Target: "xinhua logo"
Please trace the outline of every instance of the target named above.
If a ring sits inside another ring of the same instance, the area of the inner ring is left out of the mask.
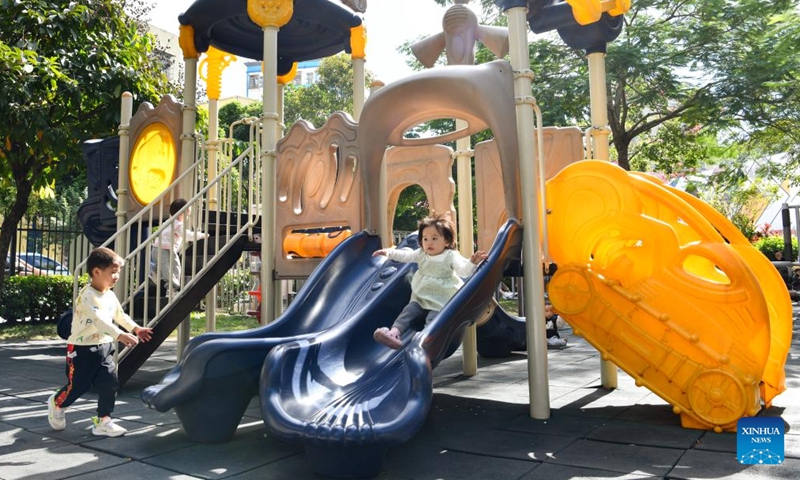
[[[737,422],[737,458],[741,464],[781,464],[784,459],[784,423],[781,418],[773,417],[744,417]]]

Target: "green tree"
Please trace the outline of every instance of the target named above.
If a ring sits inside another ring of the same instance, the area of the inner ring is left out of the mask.
[[[35,188],[55,185],[56,179],[72,175],[83,169],[80,145],[83,140],[114,135],[119,121],[120,98],[123,91],[133,92],[135,102],[155,101],[170,88],[160,62],[153,54],[154,38],[144,33],[142,3],[122,0],[28,0],[24,2],[3,0],[0,15],[0,119],[0,184],[13,192],[10,205],[2,205],[2,228],[0,234],[0,287],[3,281],[5,257],[16,228],[26,211]]]
[[[691,143],[704,136],[722,136],[724,143],[759,144],[758,148],[789,152],[796,164],[800,162],[800,134],[797,127],[800,122],[800,56],[796,53],[800,40],[800,23],[797,0],[766,2],[755,0],[689,0],[682,2],[663,0],[642,0],[631,3],[631,9],[624,17],[622,34],[607,46],[608,113],[614,154],[622,168],[629,169],[637,155],[647,156],[658,152],[646,147],[649,142],[663,140],[667,132],[655,132],[660,126],[669,124],[666,130],[692,132],[690,136],[669,135],[675,143],[671,158],[658,160],[655,164],[674,162],[691,169],[702,159],[695,145],[683,154],[683,141]],[[586,59],[583,51],[568,48],[557,35],[550,33],[538,35],[528,48],[535,77],[533,92],[543,110],[545,125],[588,125],[589,97]],[[496,19],[500,12],[491,0],[481,0],[485,20]],[[639,162],[638,166],[655,165],[652,156]],[[434,0],[441,5],[452,3],[448,0]]]
[[[797,55],[782,59],[771,50],[780,35],[775,25],[796,22],[796,17],[784,16],[798,7],[796,0],[761,2],[754,0],[739,0],[734,2],[695,0],[678,3],[659,0],[645,0],[634,4],[625,18],[625,26],[621,37],[609,46],[608,62],[609,82],[609,115],[613,141],[620,165],[628,169],[631,160],[644,146],[636,143],[636,139],[677,118],[690,129],[714,135],[736,136],[740,142],[748,140],[752,132],[775,127],[780,119],[771,113],[776,102],[791,106],[786,115],[800,120],[800,95],[796,78],[790,78],[789,72],[796,72],[800,62]],[[677,159],[687,165],[697,162],[690,157]],[[795,36],[795,46],[800,38]]]
[[[260,117],[263,109],[261,102],[252,103],[247,105],[243,105],[237,101],[233,101],[220,108],[218,113],[219,137],[229,138],[229,128],[235,122],[248,117]],[[233,134],[233,138],[242,142],[249,142],[249,128],[242,126],[234,129]]]
[[[778,192],[777,183],[772,180],[767,172],[750,171],[755,168],[754,159],[743,154],[726,160],[725,168],[718,167],[715,173],[709,176],[707,184],[700,187],[700,197],[712,206],[727,218],[748,238],[752,239],[756,237],[756,227],[755,223],[763,208],[774,200]]]
[[[660,127],[644,134],[637,155],[629,161],[631,170],[656,172],[660,172],[668,176],[694,174],[700,166],[707,165],[718,159],[725,159],[731,154],[730,149],[718,142],[716,135],[703,130],[699,127],[686,125],[677,118],[663,123]]]
[[[353,70],[350,56],[346,54],[340,54],[322,59],[317,72],[318,78],[317,82],[310,85],[288,85],[284,93],[284,112],[285,124],[289,126],[301,119],[306,120],[318,128],[324,125],[330,115],[336,111],[353,112]],[[364,89],[372,82],[373,77],[372,73],[367,70]]]

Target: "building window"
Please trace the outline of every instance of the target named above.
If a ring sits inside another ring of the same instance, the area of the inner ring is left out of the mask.
[[[263,86],[263,77],[259,74],[250,74],[248,84],[248,89],[261,89]]]

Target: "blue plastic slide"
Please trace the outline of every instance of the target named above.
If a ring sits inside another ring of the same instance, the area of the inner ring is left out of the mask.
[[[420,332],[411,332],[404,337],[404,348],[395,351],[375,342],[372,337],[375,328],[390,325],[409,298],[377,298],[353,315],[351,319],[321,333],[283,344],[273,349],[265,361],[261,377],[260,392],[262,414],[268,429],[281,438],[303,442],[312,467],[319,474],[336,477],[364,477],[378,474],[388,447],[407,441],[414,436],[424,423],[432,401],[433,370],[441,360],[452,354],[461,343],[465,329],[483,315],[509,263],[520,259],[522,228],[510,219],[499,233],[485,262],[481,265],[434,320]],[[365,268],[353,264],[354,269]]]
[[[359,317],[363,309],[372,307],[376,302],[399,311],[410,297],[410,279],[417,265],[382,261],[370,255],[381,246],[379,237],[360,232],[348,238],[320,263],[284,314],[269,325],[246,331],[204,334],[190,340],[177,366],[170,371],[159,384],[146,388],[142,394],[143,401],[150,407],[163,412],[174,408],[188,435],[194,440],[206,443],[222,442],[233,436],[249,402],[258,392],[259,373],[266,356],[274,347],[283,343],[309,338],[333,326]]]

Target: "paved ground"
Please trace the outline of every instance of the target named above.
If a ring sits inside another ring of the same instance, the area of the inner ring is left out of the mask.
[[[525,355],[520,354],[501,360],[482,360],[478,377],[460,377],[460,353],[438,366],[432,410],[423,428],[410,443],[390,449],[380,479],[621,479],[799,479],[800,471],[800,322],[796,322],[791,351],[786,365],[788,389],[761,415],[780,416],[786,424],[785,447],[786,462],[778,466],[745,466],[735,461],[736,434],[683,429],[668,404],[646,389],[635,386],[631,378],[620,371],[618,390],[608,391],[599,387],[599,354],[567,329],[568,349],[549,351],[551,418],[546,421],[531,420],[528,415]],[[175,344],[166,343],[120,393],[116,414],[130,433],[115,439],[93,437],[88,430],[94,409],[93,397],[74,405],[67,413],[68,429],[58,433],[48,427],[46,399],[65,380],[63,368],[64,342],[0,343],[0,479],[164,479],[219,478],[296,479],[316,478],[301,449],[270,438],[262,424],[259,408],[254,400],[234,439],[226,444],[205,445],[192,442],[183,432],[174,412],[161,413],[145,408],[139,398],[140,389],[158,381],[175,362]]]

